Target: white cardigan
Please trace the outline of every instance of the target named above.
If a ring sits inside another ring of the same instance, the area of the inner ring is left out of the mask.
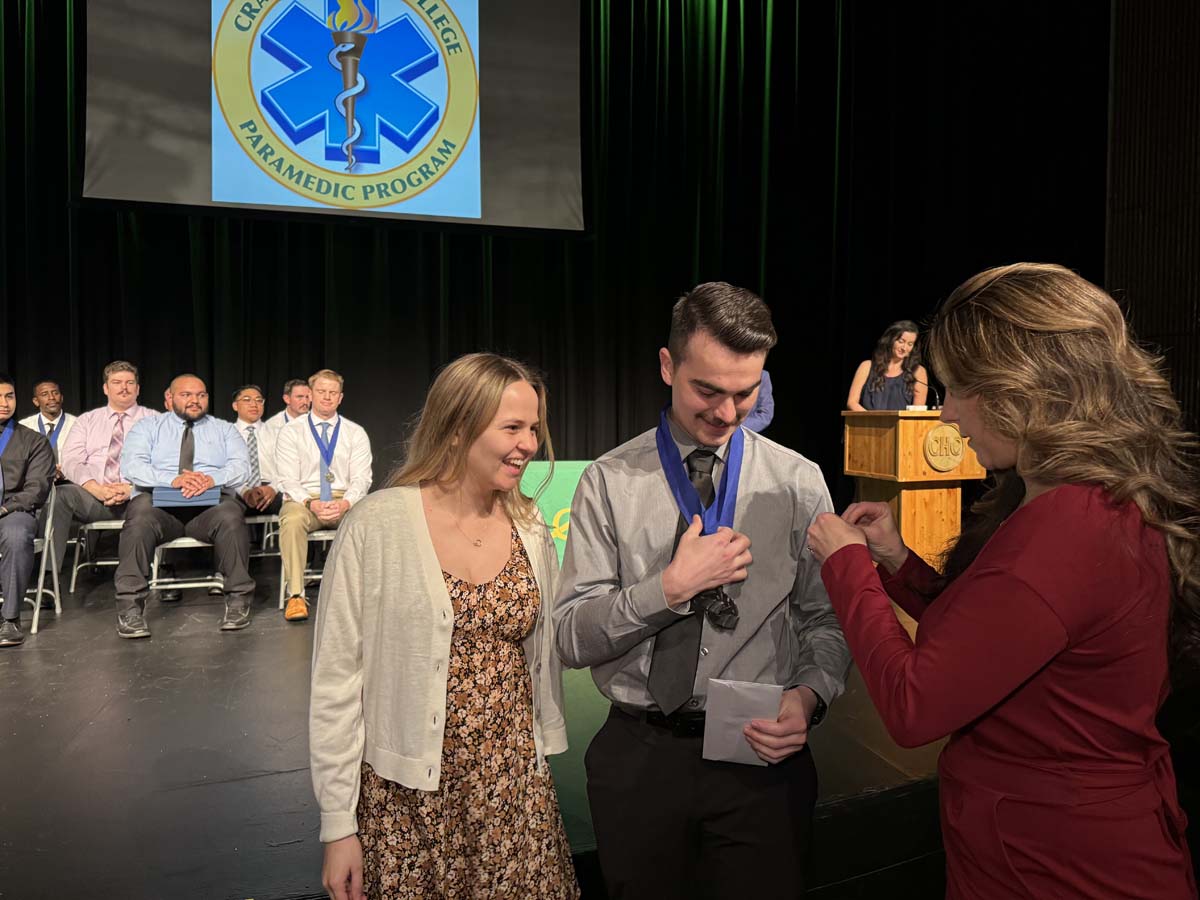
[[[329,842],[356,833],[361,764],[365,759],[381,777],[415,789],[431,791],[438,789],[446,707],[447,675],[454,613],[426,522],[418,486],[380,490],[355,504],[341,525],[326,562],[316,615],[309,718],[311,773],[321,815],[320,841]],[[534,735],[539,771],[545,766],[544,757],[567,750],[562,704],[561,664],[554,650],[554,627],[551,620],[558,563],[552,537],[541,519],[533,529],[517,526],[540,590],[542,603],[534,629],[523,643],[532,683]]]

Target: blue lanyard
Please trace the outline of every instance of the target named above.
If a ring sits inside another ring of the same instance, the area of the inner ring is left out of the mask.
[[[656,442],[660,463],[678,507],[686,522],[690,524],[694,515],[701,515],[704,535],[715,533],[719,527],[732,527],[734,519],[743,456],[744,436],[740,427],[734,433],[729,442],[729,449],[716,499],[706,510],[702,508],[698,493],[688,478],[685,462],[680,458],[678,448],[671,436],[667,416],[667,407],[660,413],[660,423],[656,433]]]
[[[50,430],[49,439],[52,448],[57,449],[57,440],[65,422],[66,413],[60,415],[59,419],[54,428]],[[46,436],[45,422],[40,413],[38,419],[39,430],[43,436]]]
[[[339,436],[341,421],[340,415],[337,423],[334,427],[328,443],[324,442],[318,432],[310,413],[308,416],[308,423],[314,439],[327,468],[331,468],[335,450]]]
[[[2,433],[0,433],[0,456],[2,456],[14,432],[14,421],[11,417]]]

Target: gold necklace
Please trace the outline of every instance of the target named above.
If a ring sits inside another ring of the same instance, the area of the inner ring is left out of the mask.
[[[454,521],[455,526],[466,539],[471,542],[475,548],[480,548],[484,542],[482,538],[473,539],[463,530],[456,518]]]
[[[483,538],[473,538],[464,531],[459,522],[459,518],[456,514],[453,518],[455,526],[459,531],[475,548],[479,548],[483,546]],[[461,494],[459,498],[461,509]],[[490,523],[490,518],[484,522]],[[486,535],[486,524],[484,534]]]

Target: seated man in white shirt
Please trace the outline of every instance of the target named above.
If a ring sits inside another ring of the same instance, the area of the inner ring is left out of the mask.
[[[282,497],[278,492],[274,470],[274,448],[277,432],[262,419],[265,403],[263,392],[258,385],[246,384],[233,393],[232,407],[238,415],[234,425],[246,443],[251,467],[251,479],[238,495],[246,506],[248,515],[278,514],[282,504]]]
[[[303,379],[290,379],[284,384],[282,399],[285,405],[284,409],[269,418],[264,424],[270,429],[277,432],[292,421],[308,414],[312,404],[312,391],[307,381]]]
[[[372,482],[372,457],[369,439],[363,427],[337,414],[337,410],[343,398],[343,377],[332,370],[322,369],[309,378],[313,399],[311,413],[292,421],[277,434],[275,449],[275,474],[284,500],[281,511],[279,542],[288,596],[285,612],[286,621],[301,621],[308,618],[308,604],[304,594],[304,573],[307,561],[307,535],[318,530],[336,528],[351,505],[366,496]]]
[[[20,420],[19,424],[39,432],[49,440],[55,455],[56,469],[56,480],[63,479],[63,471],[61,467],[62,450],[77,417],[63,411],[63,397],[60,387],[55,381],[47,380],[35,384],[32,402],[39,412]]]

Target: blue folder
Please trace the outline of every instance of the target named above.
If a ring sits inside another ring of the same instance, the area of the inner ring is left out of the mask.
[[[219,487],[215,486],[200,494],[186,499],[179,488],[167,487],[154,487],[152,493],[152,505],[156,507],[205,507],[217,505],[221,499],[221,492]]]

